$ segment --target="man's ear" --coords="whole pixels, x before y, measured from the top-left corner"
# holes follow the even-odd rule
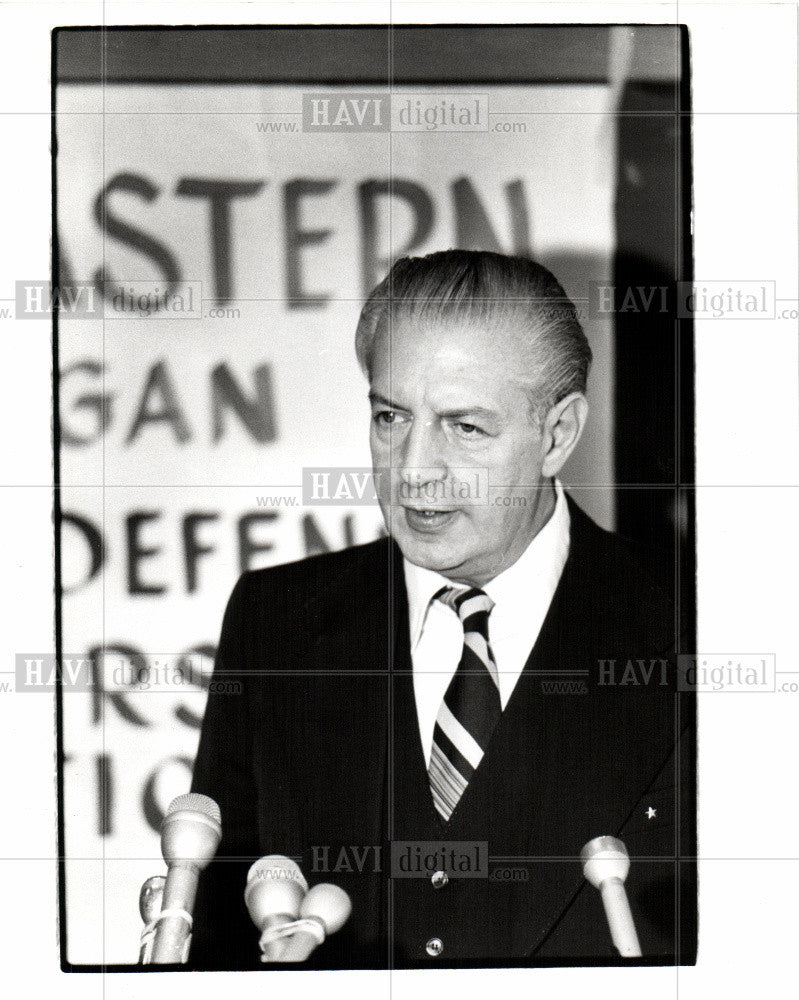
[[[574,392],[553,405],[545,416],[542,434],[544,452],[542,468],[542,476],[552,477],[558,474],[578,443],[587,419],[588,411],[588,402],[582,393]]]

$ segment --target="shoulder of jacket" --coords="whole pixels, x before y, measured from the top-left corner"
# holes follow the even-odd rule
[[[245,572],[239,577],[230,599],[230,605],[245,607],[255,605],[263,606],[265,601],[275,605],[297,607],[348,581],[357,581],[359,585],[366,587],[376,585],[380,578],[384,579],[385,569],[390,563],[391,543],[389,538],[381,537],[375,541],[332,552],[319,554],[285,564]]]

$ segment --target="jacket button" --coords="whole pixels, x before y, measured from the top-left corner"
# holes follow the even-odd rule
[[[426,948],[427,954],[432,957],[438,957],[443,951],[443,943],[440,938],[431,938],[427,943]]]
[[[449,876],[445,871],[439,870],[432,875],[431,880],[433,887],[437,889],[441,889],[447,885],[449,881]]]

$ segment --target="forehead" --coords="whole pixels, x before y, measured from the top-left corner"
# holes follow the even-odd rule
[[[390,368],[393,377],[401,377],[404,372],[426,375],[469,376],[529,381],[536,367],[535,347],[520,323],[512,321],[493,326],[486,322],[460,318],[421,320],[410,317],[399,317],[378,335],[373,354],[373,377]]]

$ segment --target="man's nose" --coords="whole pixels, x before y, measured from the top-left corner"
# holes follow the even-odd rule
[[[446,478],[448,471],[443,449],[443,444],[432,422],[428,423],[417,422],[411,429],[403,444],[399,457],[399,476],[408,486],[415,489],[423,488],[427,483],[440,481]]]

